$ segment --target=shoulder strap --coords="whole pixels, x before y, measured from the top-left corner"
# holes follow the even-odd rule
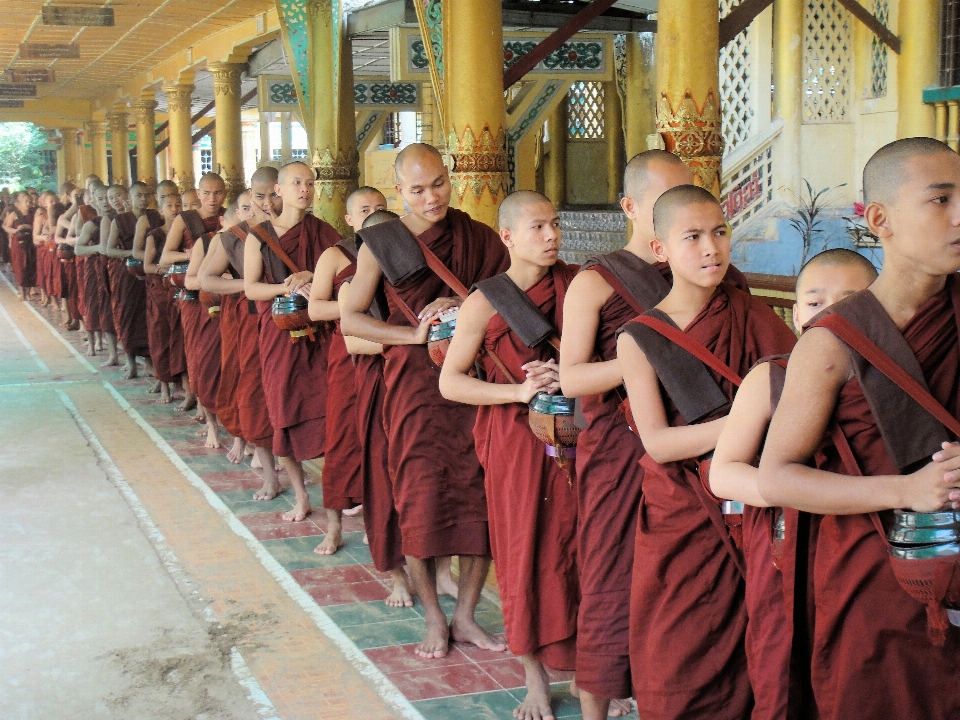
[[[918,382],[908,373],[896,363],[864,334],[845,318],[837,314],[830,314],[821,318],[815,325],[827,328],[910,396],[954,435],[960,438],[960,422],[954,417]]]
[[[422,252],[429,268],[452,290],[462,299],[465,299],[469,293],[467,289],[460,281],[443,263],[417,236],[411,233]]]
[[[268,231],[261,224],[250,228],[250,231],[262,242],[267,245],[270,249],[287,267],[293,273],[298,273],[302,271],[282,248],[277,240],[273,237],[272,228]]]
[[[486,298],[511,329],[527,347],[533,348],[557,334],[553,325],[532,301],[527,293],[521,290],[505,272],[479,282],[475,286]]]
[[[202,219],[197,211],[188,210],[181,213],[181,217],[194,242],[198,240],[206,233],[206,229]]]
[[[622,283],[619,277],[608,268],[598,263],[586,269],[596,271],[613,289],[638,315],[642,315],[646,311]]]
[[[701,344],[692,339],[689,335],[665,322],[648,315],[642,315],[634,321],[649,327],[688,352],[737,387],[741,386],[742,378]]]

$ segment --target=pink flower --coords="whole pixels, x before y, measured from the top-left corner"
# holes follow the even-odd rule
[[[861,217],[864,216],[865,206],[863,203],[855,202],[854,205],[854,214]]]

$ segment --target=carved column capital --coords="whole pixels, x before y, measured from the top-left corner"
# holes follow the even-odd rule
[[[666,150],[677,155],[692,171],[698,184],[715,194],[719,194],[721,163],[724,142],[721,129],[721,118],[719,104],[711,88],[699,106],[688,88],[681,98],[670,98],[667,92],[661,92],[660,99],[657,109],[657,129],[664,142]]]
[[[191,106],[192,93],[196,85],[190,84],[188,85],[166,85],[161,88],[166,96],[169,112],[190,112]]]
[[[106,120],[94,120],[88,123],[88,126],[91,138],[96,138],[100,137],[105,138],[108,130],[108,124]]]
[[[245,65],[237,63],[215,62],[207,62],[207,70],[213,75],[214,85],[214,95],[234,95],[239,96],[240,92],[241,80],[242,73],[245,69]]]
[[[155,112],[157,105],[156,101],[152,100],[141,100],[131,104],[131,108],[136,112],[137,123],[142,124],[155,124]]]

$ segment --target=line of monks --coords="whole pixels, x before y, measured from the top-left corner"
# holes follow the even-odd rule
[[[156,211],[144,184],[105,187],[94,177],[67,197],[42,196],[38,212],[22,192],[4,219],[21,294],[34,285],[66,301],[68,326],[82,320],[92,356],[104,345],[113,364],[121,347],[133,377],[140,357],[149,358],[162,404],[184,390],[183,412],[199,404],[209,447],[218,447],[220,424],[236,439],[228,455],[237,464],[252,450],[266,480],[253,497],[268,501],[282,491],[276,461],[295,491],[297,506],[283,517],[297,523],[312,513],[301,462],[321,456],[326,535],[315,551],[332,555],[342,546],[341,513],[361,505],[374,566],[394,578],[390,606],[424,605],[427,633],[415,651],[425,662],[446,656],[451,640],[521,657],[529,693],[513,715],[524,720],[552,718],[549,669],[576,671],[572,688],[588,720],[637,712],[643,719],[960,718],[960,555],[895,562],[885,533],[900,510],[960,516],[960,332],[960,157],[939,141],[914,137],[882,147],[864,167],[865,220],[884,248],[882,271],[850,249],[816,255],[799,272],[793,330],[749,290],[746,279],[730,262],[730,231],[720,206],[676,156],[655,149],[634,157],[626,167],[622,207],[633,227],[626,248],[572,267],[558,258],[562,234],[556,207],[539,192],[513,192],[499,207],[499,232],[450,207],[450,178],[438,150],[419,143],[404,148],[396,159],[396,182],[407,212],[398,218],[375,188],[360,188],[347,200],[349,239],[312,214],[315,172],[303,163],[256,170],[249,190],[224,209],[224,181],[210,173],[182,197],[167,180],[158,186]],[[502,605],[506,645],[479,625],[474,614],[493,558]],[[437,600],[444,591],[457,597],[451,619]],[[40,280],[45,252],[60,259]],[[449,576],[449,557],[458,556],[458,581]]]

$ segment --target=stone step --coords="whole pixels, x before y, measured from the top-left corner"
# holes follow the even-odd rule
[[[619,211],[587,210],[583,211],[571,210],[561,210],[559,215],[563,229],[580,230],[626,232],[627,222],[626,216]]]
[[[626,243],[626,235],[627,221],[622,212],[604,211],[560,211],[560,215],[563,238],[560,256],[566,263],[581,264],[592,256],[621,249]]]

